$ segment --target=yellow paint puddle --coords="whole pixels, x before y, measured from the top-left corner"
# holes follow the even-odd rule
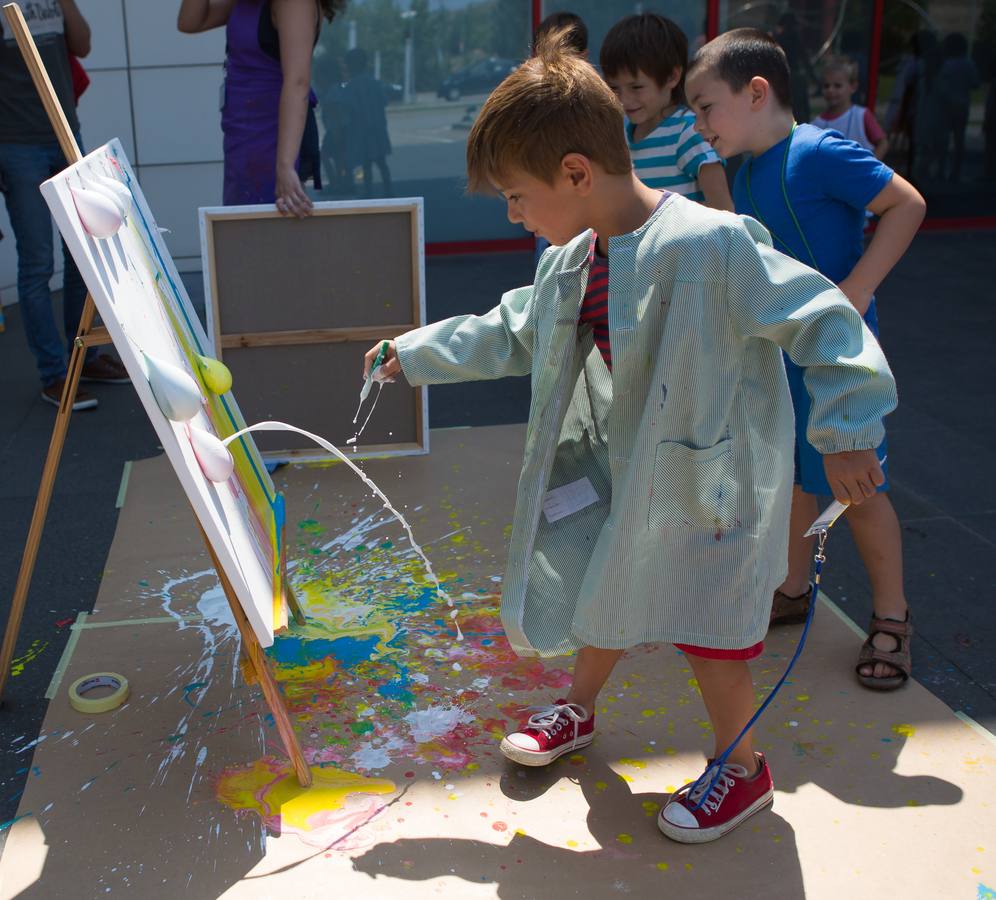
[[[287,763],[265,758],[245,767],[227,769],[221,774],[216,790],[218,799],[233,810],[255,812],[268,827],[280,833],[294,833],[307,843],[325,847],[335,844],[341,849],[346,849],[346,844],[338,845],[337,841],[349,840],[349,847],[361,846],[355,832],[385,807],[384,796],[396,793],[395,783],[385,779],[367,777],[332,767],[311,766],[313,782],[309,788],[302,788]]]

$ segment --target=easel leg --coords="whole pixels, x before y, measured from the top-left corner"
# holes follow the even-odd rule
[[[0,700],[8,678],[44,527],[62,454],[87,348],[86,337],[92,325],[95,309],[92,299],[88,293],[85,301],[78,332],[69,361],[66,379],[43,470],[13,597],[0,655]]]
[[[290,758],[300,785],[307,788],[312,782],[312,774],[305,760],[282,696],[267,662],[265,654],[239,602],[231,585],[210,544],[204,534],[205,541],[242,638],[242,652],[254,671],[285,748]]]
[[[287,564],[286,541],[286,521],[281,525],[280,544],[281,578],[284,599],[296,624],[304,626],[306,620],[289,578]]]
[[[284,595],[290,612],[297,625],[306,625],[306,619],[295,593],[285,573],[284,578]]]

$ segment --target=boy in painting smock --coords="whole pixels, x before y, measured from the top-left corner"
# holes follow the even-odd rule
[[[823,276],[772,250],[767,233],[758,224],[646,186],[633,173],[619,103],[595,71],[554,35],[496,89],[483,107],[467,143],[470,187],[496,191],[506,200],[509,219],[552,242],[537,268],[535,285],[511,291],[488,314],[456,316],[389,341],[382,376],[403,372],[416,385],[531,374],[531,405],[502,597],[501,617],[508,639],[518,654],[545,657],[577,652],[574,680],[568,695],[539,710],[501,742],[504,755],[526,765],[544,765],[593,741],[595,699],[623,650],[645,642],[675,642],[688,656],[713,725],[717,752],[732,742],[753,713],[754,693],[747,661],[761,653],[773,591],[786,576],[786,527],[792,488],[793,415],[780,349],[805,367],[814,398],[810,430],[844,499],[860,502],[883,477],[874,451],[882,436],[881,418],[895,405],[894,381],[877,343],[845,297]],[[715,840],[772,802],[772,775],[746,733],[711,784],[676,791],[658,819],[664,834],[683,842]],[[368,370],[381,348],[380,343],[365,356]]]

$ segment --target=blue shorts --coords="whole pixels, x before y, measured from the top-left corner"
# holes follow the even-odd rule
[[[805,493],[826,496],[834,495],[826,479],[822,456],[807,440],[806,433],[811,407],[811,399],[804,383],[804,369],[796,365],[783,353],[795,415],[795,484],[800,485]],[[876,305],[874,299],[863,317],[871,333],[878,337],[878,327]],[[877,489],[881,492],[888,490],[887,465],[884,461],[887,453],[886,442],[885,438],[875,451],[886,474],[886,481]]]

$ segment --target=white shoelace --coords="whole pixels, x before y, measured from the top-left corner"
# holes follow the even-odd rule
[[[735,778],[748,778],[748,771],[741,765],[726,763],[722,767],[719,777],[701,804],[701,808],[705,811],[706,815],[710,815],[714,812],[718,811],[729,791],[735,784]],[[697,788],[694,784],[688,795],[688,800],[696,804],[700,802],[712,779],[707,777],[709,769],[703,775]]]
[[[587,711],[578,704],[568,703],[526,707],[523,711],[536,710],[527,721],[528,726],[552,735],[573,722],[573,743],[577,741],[580,723],[587,719]]]

